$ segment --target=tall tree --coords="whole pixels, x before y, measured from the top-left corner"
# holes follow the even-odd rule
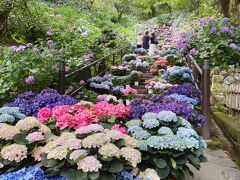
[[[231,4],[231,0],[219,0],[220,6],[221,11],[225,17],[230,17],[230,10]]]
[[[122,18],[123,14],[127,12],[131,9],[131,5],[133,4],[133,0],[114,0],[114,6],[117,11],[117,15],[118,15],[117,19],[119,22]]]

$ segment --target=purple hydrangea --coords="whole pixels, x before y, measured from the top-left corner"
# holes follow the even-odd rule
[[[235,50],[239,49],[238,48],[238,46],[236,44],[232,43],[228,46],[231,48]]]
[[[26,83],[31,85],[35,84],[35,80],[34,76],[28,76],[25,80]]]
[[[199,51],[194,48],[192,49],[191,49],[189,53],[191,54],[189,55],[196,56],[199,54]]]
[[[70,96],[57,94],[59,93],[55,90],[48,88],[40,92],[39,94],[31,92],[31,91],[20,94],[14,101],[6,105],[6,106],[13,107],[19,107],[21,113],[22,113],[28,116],[36,116],[39,110],[40,109],[44,107],[53,108],[54,106],[61,105],[73,105],[77,103],[77,102],[78,101]]]

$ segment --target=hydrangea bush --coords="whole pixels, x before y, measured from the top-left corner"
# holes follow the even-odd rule
[[[206,161],[206,159],[204,156],[203,151],[206,147],[206,143],[197,134],[188,121],[178,116],[171,111],[161,111],[158,113],[153,113],[149,112],[144,114],[140,120],[132,120],[127,122],[126,125],[129,133],[135,138],[139,140],[139,147],[143,155],[144,160],[140,166],[147,166],[143,163],[146,161],[148,162],[147,167],[154,167],[161,179],[173,177],[177,179],[183,179],[187,176],[193,176],[193,174],[190,170],[187,164],[188,163],[192,165],[197,169],[201,168],[200,167],[200,163]]]

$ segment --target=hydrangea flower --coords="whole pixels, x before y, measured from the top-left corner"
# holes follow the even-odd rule
[[[3,123],[0,123],[0,139],[5,140],[12,140],[15,135],[19,133],[20,133],[20,132],[19,128],[15,126],[11,126],[7,124]]]
[[[194,129],[185,128],[183,127],[179,127],[176,133],[177,136],[183,138],[187,137],[188,138],[192,137],[197,138],[198,138],[198,135]]]
[[[66,158],[68,153],[67,147],[63,146],[58,146],[50,150],[48,154],[47,155],[47,159],[54,159],[61,160]]]
[[[35,80],[34,76],[30,76],[26,78],[25,81],[26,83],[31,85],[35,84]]]
[[[192,128],[192,127],[191,123],[184,119],[185,118],[180,117],[179,118],[181,121],[181,125],[186,128]]]
[[[74,161],[80,157],[84,157],[88,155],[88,154],[87,150],[83,149],[77,149],[79,150],[75,150],[70,154],[69,159]]]
[[[120,149],[115,145],[111,143],[106,143],[108,144],[103,145],[98,151],[100,155],[102,155],[103,158],[110,158],[115,157],[119,158],[120,156]]]
[[[101,169],[102,168],[102,164],[93,156],[88,156],[82,159],[83,160],[78,161],[77,166],[78,164],[78,169],[84,170],[82,171],[84,172],[98,172],[100,168]]]
[[[150,137],[151,135],[151,134],[147,132],[149,131],[143,130],[139,130],[141,131],[136,131],[133,133],[132,134],[133,137],[139,140],[144,140]]]
[[[184,95],[172,94],[166,97],[168,98],[172,98],[178,101],[184,102],[194,105],[195,106],[200,102],[196,99],[192,98],[190,98]]]
[[[19,120],[16,125],[16,127],[23,131],[28,131],[36,127],[40,127],[41,125],[41,124],[36,118],[32,117],[27,117],[22,120]]]
[[[106,134],[102,133],[95,133],[97,134],[93,134],[86,137],[82,140],[82,146],[85,148],[94,148],[99,147],[109,142],[110,141],[110,137],[106,136]]]
[[[140,120],[129,120],[131,121],[127,121],[125,125],[128,127],[136,125],[138,126],[142,124],[142,121]]]
[[[151,136],[151,137],[147,139],[148,143],[148,144],[150,147],[163,150],[164,149],[174,149],[179,151],[183,151],[185,146],[184,145],[182,138],[179,137],[175,135],[165,135],[163,136]]]
[[[1,152],[1,156],[2,158],[10,161],[14,161],[19,162],[26,158],[27,158],[27,147],[24,145],[16,144],[13,144],[6,146],[2,148]]]
[[[158,134],[161,135],[173,135],[173,132],[169,127],[163,126],[158,130]]]
[[[41,133],[43,132],[34,132],[32,133],[31,133],[26,136],[26,140],[28,140],[28,142],[32,143],[33,142],[42,141],[44,138],[43,134]]]
[[[161,124],[160,123],[157,119],[145,119],[143,122],[143,127],[150,129],[152,129],[157,127]]]
[[[137,150],[130,147],[124,147],[120,149],[121,156],[126,160],[130,162],[133,167],[137,167],[137,164],[141,162],[142,158],[141,160],[141,153]]]
[[[44,147],[43,146],[39,146],[35,148],[32,153],[32,157],[33,157],[35,161],[41,161],[42,159],[41,154],[43,153]]]
[[[198,140],[193,137],[186,137],[184,138],[183,139],[183,143],[185,147],[185,148],[192,149],[190,148],[194,148],[198,149],[199,147],[199,140]]]
[[[103,126],[102,126],[98,124],[89,124],[91,125],[81,127],[75,130],[77,131],[73,132],[78,135],[82,135],[89,134],[93,132],[102,132],[104,130]]]
[[[177,122],[178,118],[177,118],[176,114],[171,111],[162,111],[158,113],[158,118],[160,121],[167,122]]]
[[[142,120],[149,119],[157,119],[158,118],[158,114],[150,112],[145,113],[142,117]]]
[[[146,140],[140,140],[139,143],[139,149],[142,151],[147,151],[148,149],[148,141]]]
[[[115,130],[111,130],[105,129],[104,132],[106,136],[107,137],[112,140],[118,140],[123,139],[124,135],[124,134],[119,131]]]
[[[134,126],[129,126],[128,128],[128,132],[133,133],[137,131],[139,131],[143,130],[143,128],[137,125],[132,125]]]
[[[130,147],[135,148],[139,146],[139,144],[138,140],[137,140],[134,138],[128,135],[124,135],[123,140],[124,138],[125,145],[126,147]]]

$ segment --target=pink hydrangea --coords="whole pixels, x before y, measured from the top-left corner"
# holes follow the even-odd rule
[[[63,106],[56,106],[52,109],[52,113],[53,117],[58,118],[63,115],[68,113],[68,111],[70,107],[71,106],[65,105]]]
[[[74,114],[79,113],[80,113],[86,109],[82,104],[78,103],[72,106],[71,107],[69,111],[69,112]]]
[[[155,65],[159,67],[167,67],[168,60],[167,62],[167,57],[160,57],[156,62],[155,60]]]
[[[61,130],[62,130],[68,127],[72,128],[75,124],[75,117],[73,115],[69,114],[64,114],[60,116],[58,116],[56,120],[57,120],[57,124],[56,124],[60,129]]]
[[[42,123],[46,123],[44,122],[48,120],[51,118],[52,112],[51,114],[51,109],[45,107],[41,109],[40,109],[37,115],[37,119]]]
[[[33,142],[42,141],[44,138],[43,134],[41,133],[43,132],[35,132],[31,133],[26,136],[26,140],[27,140],[32,143]]]
[[[126,96],[132,95],[136,95],[137,93],[136,89],[134,89],[130,87],[127,87],[123,90],[123,94]]]
[[[82,80],[78,83],[82,86],[86,83],[84,82],[86,81]]]
[[[75,118],[75,122],[76,124],[75,129],[80,128],[80,127],[89,125],[91,123],[98,123],[99,121],[97,117],[95,117],[97,116],[93,114],[93,112],[87,109],[85,109],[85,110],[80,113],[79,113],[74,116]]]
[[[77,163],[78,167],[78,169],[84,170],[82,171],[84,172],[98,172],[100,168],[101,169],[102,168],[102,164],[93,156],[88,156],[84,158]]]
[[[153,75],[155,72],[155,71],[152,67],[149,72],[149,73]]]
[[[115,124],[111,129],[111,130],[115,130],[121,132],[123,134],[128,134],[126,128],[124,127],[120,127],[120,125],[119,124]]]
[[[100,117],[100,116],[104,117],[109,118],[113,116],[115,116],[117,118],[121,118],[125,119],[130,113],[130,107],[126,106],[123,104],[116,104],[118,105],[111,104],[107,103],[109,102],[101,101],[103,102],[99,102],[92,106],[90,110],[97,116]]]

